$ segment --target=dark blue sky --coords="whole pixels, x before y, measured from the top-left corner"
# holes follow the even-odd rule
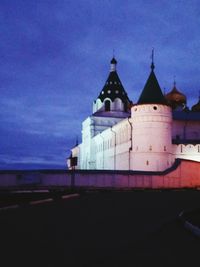
[[[155,47],[155,71],[161,87],[168,92],[172,87],[174,74],[176,77],[177,87],[188,96],[188,107],[197,102],[200,88],[200,5],[198,0],[182,1],[156,1],[96,0],[78,1],[72,0],[46,0],[42,1],[26,0],[0,0],[0,116],[1,120],[0,129],[0,168],[60,168],[65,167],[65,159],[69,155],[71,146],[75,143],[76,135],[81,136],[81,123],[92,111],[92,103],[102,88],[107,77],[113,48],[118,62],[118,73],[130,98],[136,102],[148,76],[149,72],[151,48]]]

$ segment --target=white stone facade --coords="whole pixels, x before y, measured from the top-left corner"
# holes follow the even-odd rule
[[[77,164],[72,168],[79,169],[116,170],[160,171],[164,171],[172,166],[176,158],[192,160],[200,163],[200,112],[195,113],[195,117],[191,111],[189,115],[184,111],[176,111],[179,118],[172,119],[174,114],[171,107],[166,104],[161,103],[157,100],[153,103],[136,104],[131,106],[131,113],[125,109],[126,102],[123,97],[125,91],[117,92],[120,89],[115,90],[113,99],[109,98],[110,90],[108,86],[109,78],[98,99],[93,104],[93,114],[84,121],[82,125],[82,143],[72,149],[71,158],[77,158]],[[140,101],[146,101],[146,96],[150,87],[152,91],[152,83],[155,83],[157,95],[162,94],[160,90],[152,67],[152,71],[146,84],[144,89],[145,93],[141,94]],[[116,63],[111,65],[111,72],[116,72]],[[122,99],[117,97],[117,93],[121,93]],[[72,167],[69,160],[68,166],[70,170]],[[101,98],[103,94],[107,94],[105,98]],[[121,85],[117,75],[118,83]],[[163,96],[156,96],[161,99]],[[110,102],[105,104],[106,100]]]
[[[200,142],[197,144],[172,144],[172,140],[178,135],[184,132],[188,139],[192,139],[198,133],[200,133],[200,121],[189,122],[190,126],[184,129],[185,121],[172,121],[172,112],[170,107],[159,105],[141,105],[132,107],[131,117],[123,119],[104,117],[89,117],[83,124],[83,132],[82,130],[83,142],[72,150],[72,155],[78,158],[78,164],[75,169],[99,169],[122,170],[162,171],[172,166],[176,158],[188,159],[200,162]],[[157,106],[157,110],[153,109]]]

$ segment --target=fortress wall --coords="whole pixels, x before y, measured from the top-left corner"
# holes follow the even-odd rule
[[[183,159],[194,160],[200,162],[200,146],[199,144],[193,145],[194,144],[189,144],[183,145],[185,144],[180,144],[178,145],[173,145],[173,153],[176,157],[177,158]]]
[[[56,174],[56,173],[54,174],[44,174],[42,175],[41,184],[43,186],[52,186],[50,185],[55,186],[63,185],[70,186],[71,184],[71,175],[64,173],[60,174]]]
[[[143,172],[124,172],[102,171],[77,171],[73,172],[67,171],[58,171],[28,172],[22,172],[0,173],[0,188],[3,188],[15,186],[31,186],[31,185],[40,187],[69,186],[73,185],[79,187],[113,188],[151,188],[155,189],[180,188],[191,188],[200,187],[200,164],[197,162],[186,160],[182,160],[176,169],[172,171],[165,174],[156,175],[155,173],[151,173],[147,174]]]
[[[12,186],[16,185],[17,180],[17,176],[16,173],[3,173],[5,174],[0,174],[0,187]]]

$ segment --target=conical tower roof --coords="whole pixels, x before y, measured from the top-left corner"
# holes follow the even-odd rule
[[[152,61],[151,68],[151,72],[149,76],[142,92],[140,96],[137,104],[160,104],[167,105],[167,103],[163,94],[160,87],[155,74],[154,71],[154,65]]]
[[[102,90],[101,91],[98,97],[102,102],[107,98],[111,99],[111,101],[114,101],[114,99],[118,98],[122,100],[123,103],[131,102],[129,99],[127,94],[123,86],[117,73],[116,68],[117,62],[115,58],[113,57],[110,63],[111,63],[111,67],[109,75]]]

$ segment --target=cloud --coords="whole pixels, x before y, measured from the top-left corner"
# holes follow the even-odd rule
[[[70,151],[70,147],[74,144],[77,133],[80,139],[82,122],[92,111],[92,101],[97,97],[103,86],[109,72],[109,63],[114,47],[118,65],[118,71],[123,84],[131,99],[136,102],[149,74],[150,56],[152,45],[155,49],[155,56],[156,74],[162,88],[171,89],[174,75],[176,75],[177,85],[188,97],[189,106],[197,102],[199,88],[200,60],[200,30],[199,26],[200,18],[200,7],[197,0],[185,1],[173,1],[173,5],[168,1],[146,1],[142,0],[136,1],[127,0],[83,1],[43,1],[1,0],[0,19],[0,113],[1,124],[0,128],[2,141],[0,148],[1,156],[6,158],[7,162],[12,162],[14,155],[18,163],[23,162],[44,162],[46,156],[52,155],[56,162],[62,161]]]

